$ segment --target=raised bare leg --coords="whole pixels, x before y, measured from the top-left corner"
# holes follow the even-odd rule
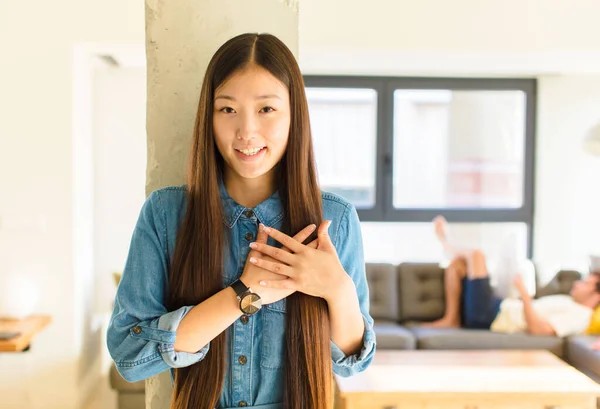
[[[489,276],[489,274],[486,265],[486,261],[485,256],[481,250],[473,250],[466,256],[467,276],[469,279],[484,278]]]
[[[447,232],[447,227],[448,223],[444,217],[440,215],[441,216],[436,216],[433,220],[434,230],[436,237],[443,247],[445,251],[449,253],[454,254],[454,252],[448,241]]]
[[[453,258],[466,258],[471,251],[470,249],[464,249],[456,246],[456,244],[451,242],[448,237],[448,222],[443,216],[439,215],[433,219],[434,230],[436,237],[443,247],[445,253],[446,253]]]
[[[461,258],[455,258],[445,270],[445,279],[444,283],[445,297],[446,302],[444,315],[441,319],[427,323],[423,323],[423,326],[442,328],[458,328],[461,326],[460,311],[460,302],[462,291],[462,279],[465,277],[467,268],[465,260]]]

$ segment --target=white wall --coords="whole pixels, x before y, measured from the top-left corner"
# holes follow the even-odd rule
[[[78,137],[73,145],[75,162],[73,171],[75,175],[74,238],[75,273],[78,290],[76,304],[80,306],[77,320],[81,323],[77,344],[81,344],[78,368],[76,376],[82,402],[93,396],[99,385],[107,384],[110,359],[106,346],[106,327],[112,310],[115,288],[112,272],[121,272],[125,263],[131,235],[145,196],[146,141],[145,134],[145,70],[141,68],[120,68],[107,63],[87,52],[88,64],[77,68],[85,71],[79,76],[87,78],[87,82],[80,85],[75,99]],[[104,406],[109,405],[104,397]]]
[[[145,199],[146,139],[145,125],[146,115],[146,73],[144,68],[128,68],[108,67],[96,71],[94,83],[94,107],[93,111],[94,143],[94,267],[97,289],[95,311],[102,313],[111,311],[115,288],[112,272],[122,272],[126,259],[132,232]]]
[[[96,64],[91,77],[90,115],[92,162],[81,165],[91,171],[89,182],[92,188],[93,201],[90,206],[91,220],[91,253],[90,268],[84,270],[88,278],[84,297],[85,312],[79,376],[90,390],[88,395],[93,395],[99,384],[107,384],[108,372],[111,360],[106,347],[106,329],[112,309],[116,287],[112,276],[113,272],[121,272],[125,264],[132,232],[145,198],[146,140],[145,125],[146,77],[145,69],[141,67],[118,67],[106,64]],[[103,396],[103,405],[109,409],[111,397]],[[75,172],[82,171],[78,167]]]
[[[303,0],[300,9],[300,57],[304,71],[335,73],[340,67],[349,73],[370,72],[373,66],[378,66],[378,72],[393,75],[405,74],[436,75],[442,68],[448,74],[458,75],[489,74],[505,75],[509,73],[556,73],[568,67],[578,72],[598,72],[600,65],[599,43],[600,27],[597,23],[597,17],[600,13],[600,3],[594,0],[504,0],[458,0],[454,1],[434,0],[413,1],[405,0],[374,0],[367,2],[356,0],[339,1],[331,0]]]
[[[356,48],[373,49],[437,50],[444,51],[451,49],[472,51],[549,51],[579,49],[597,49],[600,29],[597,23],[600,4],[593,0],[554,1],[542,0],[512,0],[498,1],[458,0],[450,2],[439,0],[424,0],[419,2],[386,0],[373,0],[367,3],[357,0],[340,1],[302,0],[300,12],[302,35],[301,48],[329,48],[344,49],[351,45]]]
[[[539,84],[537,158],[535,234],[534,255],[545,271],[555,271],[558,267],[587,269],[587,254],[600,254],[600,157],[592,157],[582,151],[582,137],[594,125],[600,123],[600,75],[590,76],[541,77]]]
[[[29,272],[41,288],[41,298],[37,311],[51,315],[54,321],[35,341],[29,354],[0,354],[0,400],[2,408],[68,409],[77,407],[79,400],[85,399],[79,388],[78,369],[82,347],[81,292],[73,268],[72,144],[75,137],[73,130],[73,54],[75,45],[82,43],[144,43],[144,2],[120,1],[59,0],[51,2],[27,2],[9,0],[0,2],[0,47],[3,51],[0,62],[0,219],[13,225],[12,229],[0,228],[0,275],[8,274],[9,266]]]

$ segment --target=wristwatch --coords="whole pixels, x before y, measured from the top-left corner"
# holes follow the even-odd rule
[[[257,294],[252,292],[252,290],[245,285],[240,279],[239,279],[234,282],[231,285],[236,294],[239,301],[239,307],[242,312],[248,316],[253,315],[260,310],[262,306],[262,302],[261,297]]]

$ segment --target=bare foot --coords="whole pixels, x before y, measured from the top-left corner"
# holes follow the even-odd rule
[[[445,246],[447,245],[447,221],[444,217],[440,215],[441,216],[436,216],[433,220],[435,234],[439,241]]]
[[[448,225],[447,220],[442,216],[440,215],[435,217],[432,221],[434,225],[434,231],[437,238],[442,245],[445,252],[450,255],[455,256],[459,256],[459,251],[451,245],[448,241],[447,231]]]
[[[460,321],[456,319],[454,319],[447,317],[442,317],[442,318],[435,321],[420,324],[424,327],[437,328],[460,328]]]

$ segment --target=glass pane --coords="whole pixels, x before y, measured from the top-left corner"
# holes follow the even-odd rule
[[[375,174],[377,99],[377,91],[370,89],[306,88],[308,99],[313,139],[320,184],[323,190],[338,194],[346,198],[358,208],[372,208],[375,203]]]
[[[502,91],[400,90],[394,92],[394,162],[393,203],[396,208],[517,208],[522,207],[523,175],[525,142],[525,93],[516,90]]]
[[[491,281],[495,285],[517,269],[522,273],[530,290],[534,288],[534,273],[531,264],[527,262],[527,225],[523,223],[453,223],[448,225],[448,241],[454,246],[464,249],[479,249],[485,254]],[[361,222],[366,262],[377,262],[397,264],[404,262],[434,262],[444,265],[449,262],[450,255],[444,253],[442,246],[435,236],[432,223],[407,223],[403,222],[393,223]]]

